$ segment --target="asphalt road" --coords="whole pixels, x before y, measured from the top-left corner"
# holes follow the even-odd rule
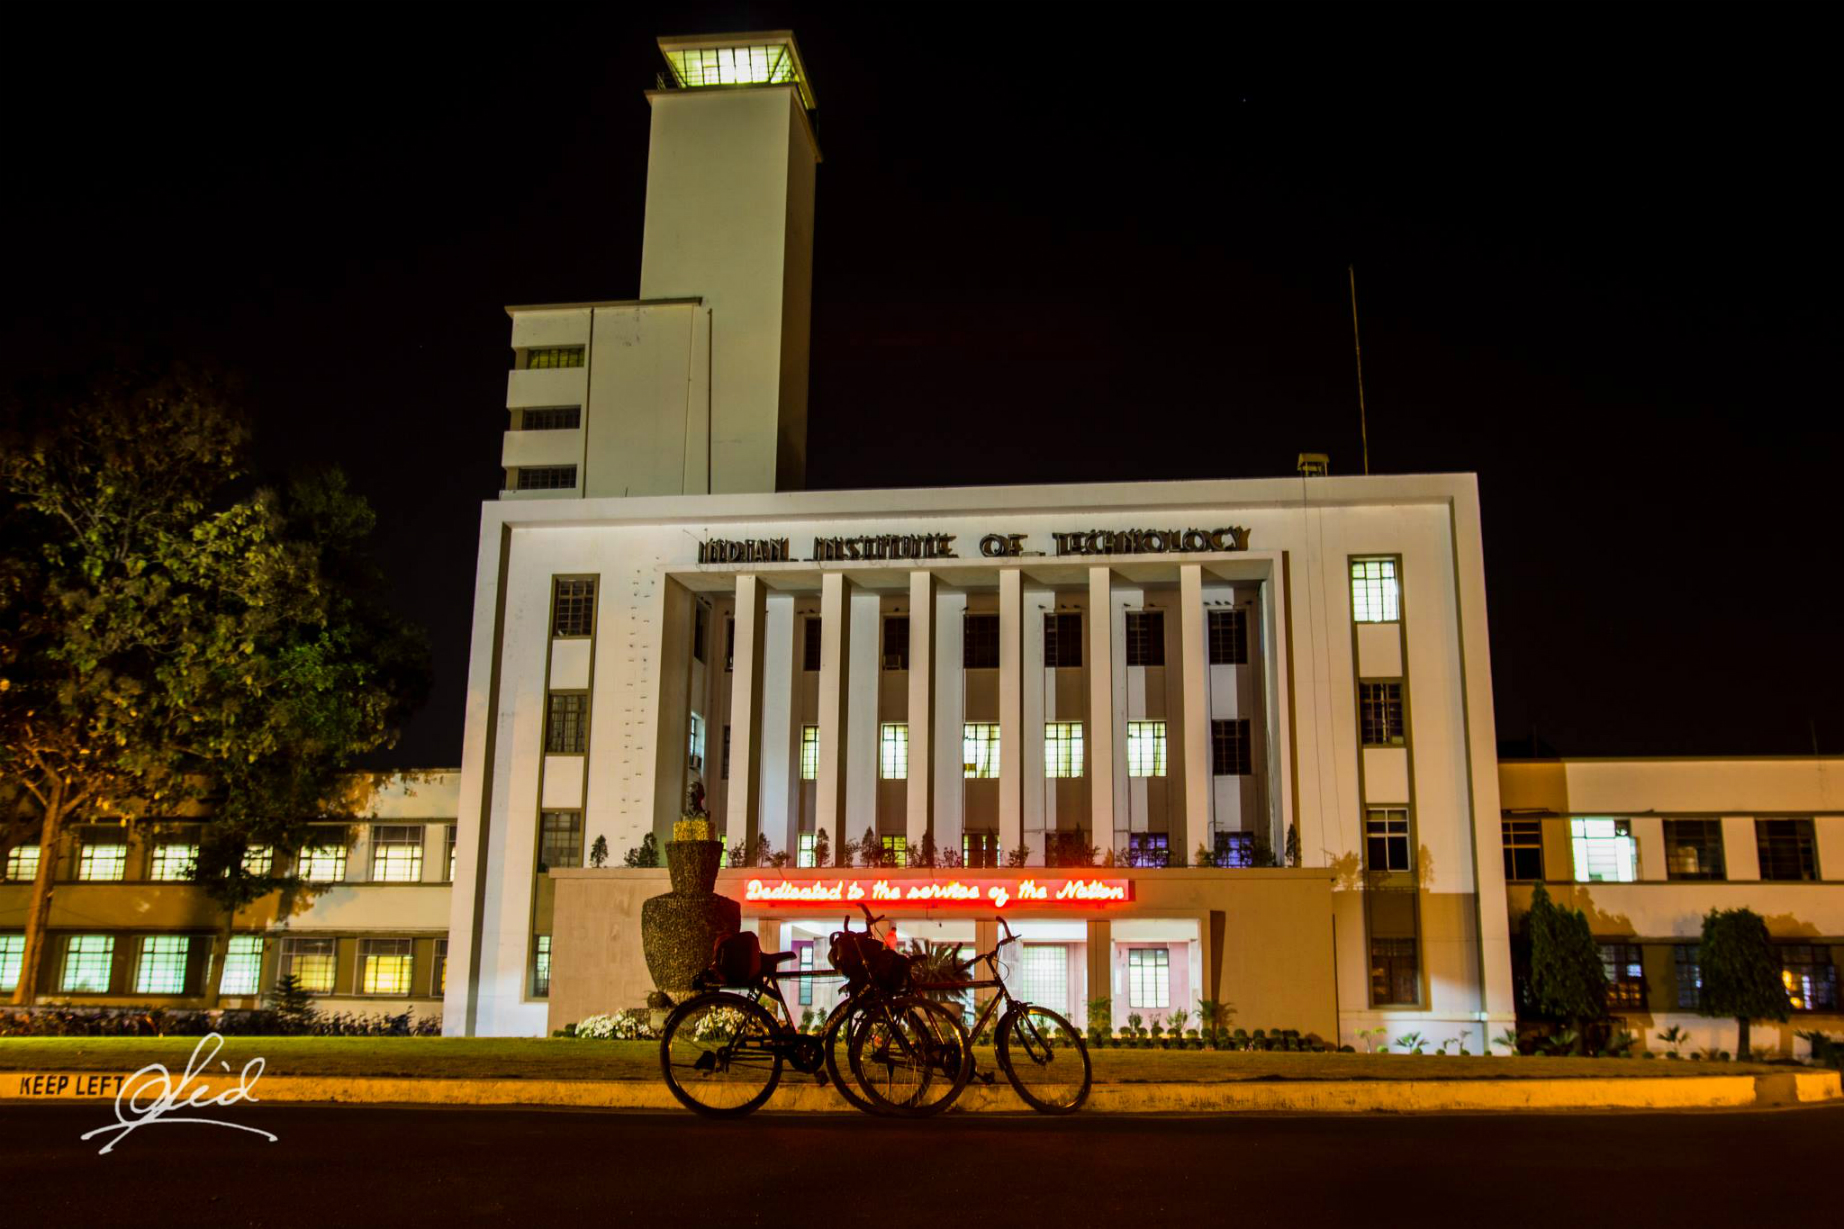
[[[838,1114],[708,1123],[688,1115],[536,1110],[233,1106],[212,1115],[276,1133],[278,1142],[220,1127],[163,1123],[138,1129],[106,1156],[78,1136],[113,1120],[107,1105],[0,1105],[0,1186],[9,1223],[272,1225],[546,1224],[787,1225],[803,1229],[1134,1224],[1173,1227],[1352,1224],[1610,1226],[1751,1224],[1788,1215],[1821,1221],[1836,1215],[1839,1158],[1844,1155],[1844,1107],[1676,1114],[1178,1117],[955,1117],[913,1125]]]

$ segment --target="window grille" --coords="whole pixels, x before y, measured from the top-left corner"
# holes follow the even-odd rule
[[[1835,1011],[1839,1005],[1836,969],[1830,958],[1830,948],[1821,945],[1805,944],[1787,944],[1780,947],[1783,970],[1783,979],[1791,1009],[1800,1012]]]
[[[456,872],[456,855],[458,831],[458,825],[452,824],[446,825],[445,842],[445,858],[444,863],[446,870],[445,881],[451,883],[455,880]]]
[[[997,834],[989,832],[963,832],[962,852],[964,865],[969,868],[990,868],[999,866],[1001,862],[1001,851]]]
[[[1352,604],[1354,621],[1361,623],[1386,623],[1399,621],[1399,593],[1396,561],[1392,559],[1358,559],[1351,561]]]
[[[284,940],[279,977],[294,976],[303,990],[315,994],[330,994],[334,990],[337,955],[336,939],[331,938],[289,938]]]
[[[908,615],[886,617],[883,621],[883,670],[909,670],[910,632],[910,621]]]
[[[258,994],[264,941],[261,935],[234,935],[230,939],[220,983],[220,994],[230,996],[248,996]]]
[[[299,877],[309,882],[339,882],[344,880],[346,875],[347,847],[343,844],[321,844],[304,847],[297,858],[297,872]]]
[[[158,994],[175,995],[185,993],[190,938],[186,936],[147,936],[142,939],[136,972],[135,989],[136,994]]]
[[[538,935],[535,944],[532,981],[532,997],[548,997],[551,977],[551,935]]]
[[[1170,981],[1169,950],[1163,947],[1153,948],[1134,947],[1128,949],[1129,1007],[1135,1009],[1164,1009],[1170,1006]]]
[[[586,735],[588,695],[581,692],[551,692],[548,697],[548,706],[545,748],[548,754],[582,754],[586,752]]]
[[[1000,663],[1000,620],[997,614],[967,613],[963,621],[963,669],[997,668]]]
[[[11,882],[30,882],[36,879],[40,856],[40,846],[36,844],[21,844],[9,851],[5,865],[4,879]]]
[[[198,845],[191,843],[163,843],[154,847],[150,861],[149,879],[156,881],[187,881],[195,878],[197,871]]]
[[[1050,722],[1045,726],[1045,765],[1047,778],[1081,778],[1084,773],[1084,728],[1081,722]]]
[[[125,878],[127,855],[127,844],[121,839],[109,841],[83,839],[80,850],[78,879],[84,881],[119,881]]]
[[[528,408],[521,412],[521,429],[528,431],[571,430],[580,428],[581,406]]]
[[[553,637],[586,637],[593,633],[596,582],[592,579],[555,579],[553,597]]]
[[[583,828],[581,811],[571,810],[549,810],[541,812],[539,864],[540,872],[561,868],[573,868],[582,866]]]
[[[810,615],[803,620],[803,669],[810,672],[822,669],[822,621],[820,616]]]
[[[1082,646],[1082,618],[1079,613],[1059,612],[1044,614],[1044,664],[1046,669],[1080,667],[1083,661]]]
[[[812,781],[817,779],[819,750],[819,730],[817,725],[803,725],[801,732],[800,769],[802,780]]]
[[[1720,820],[1663,820],[1668,879],[1719,880],[1725,878],[1721,825]]]
[[[1068,959],[1065,946],[1060,944],[1026,944],[1022,947],[1022,977],[1023,993],[1018,996],[1029,1002],[1046,1007],[1061,1014],[1068,1014]]]
[[[1253,832],[1215,832],[1212,846],[1218,868],[1248,868],[1254,866],[1253,851]]]
[[[573,465],[561,466],[522,466],[517,469],[517,489],[522,491],[572,489],[576,486],[577,467]]]
[[[1163,621],[1163,612],[1158,610],[1130,610],[1125,613],[1125,640],[1126,666],[1158,667],[1165,665]]]
[[[66,942],[65,960],[60,983],[60,991],[74,993],[107,993],[111,986],[114,939],[112,935],[70,935]]]
[[[557,347],[531,348],[526,351],[526,370],[577,368],[584,366],[585,348],[581,346],[561,346]]]
[[[796,866],[801,867],[813,867],[817,865],[817,834],[813,832],[803,832],[798,835]]]
[[[1700,945],[1695,943],[1674,944],[1674,964],[1676,1003],[1680,1009],[1695,1011],[1702,1007],[1702,984],[1700,966]]]
[[[908,725],[904,723],[883,723],[880,732],[880,764],[882,778],[889,780],[902,780],[907,778],[908,756]]]
[[[1408,814],[1406,809],[1371,808],[1367,811],[1366,823],[1367,867],[1374,872],[1405,872],[1413,868]]]
[[[273,874],[274,848],[270,844],[246,846],[242,859],[242,868],[246,874],[259,878],[268,878]]]
[[[1146,868],[1162,868],[1170,866],[1169,835],[1161,833],[1134,833],[1129,835],[1128,861],[1130,866]]]
[[[885,864],[899,868],[907,866],[907,843],[906,836],[884,835],[880,839]]]
[[[1162,721],[1128,721],[1127,726],[1127,745],[1129,776],[1137,778],[1166,776],[1166,723]]]
[[[1522,881],[1541,880],[1543,876],[1542,821],[1537,819],[1507,819],[1501,821],[1502,838],[1504,847],[1505,873],[1507,880]]]
[[[24,938],[23,934],[0,935],[0,990],[9,992],[16,989],[23,965]]]
[[[965,723],[963,729],[963,774],[966,779],[994,779],[1000,775],[1000,726],[996,723]]]
[[[1250,775],[1252,771],[1252,748],[1250,734],[1250,721],[1245,718],[1233,719],[1216,719],[1212,721],[1212,755],[1214,775]]]
[[[1818,877],[1812,819],[1756,820],[1756,828],[1761,880],[1814,880]]]
[[[1248,662],[1246,615],[1243,609],[1212,610],[1208,614],[1208,662],[1213,665],[1244,665]]]
[[[1628,819],[1577,818],[1571,820],[1571,834],[1576,882],[1634,882],[1636,878],[1636,850]]]
[[[1405,731],[1401,682],[1367,682],[1359,684],[1361,738],[1363,746],[1400,746],[1405,744]]]
[[[1646,995],[1642,951],[1641,945],[1626,943],[1601,943],[1599,947],[1602,964],[1608,983],[1606,1003],[1609,1009],[1618,1010],[1643,1011],[1646,1006]]]
[[[413,941],[406,938],[361,940],[361,986],[363,994],[399,996],[410,994],[413,983]]]
[[[1419,1001],[1418,943],[1413,938],[1372,938],[1371,943],[1372,1005],[1413,1005]]]
[[[373,841],[371,879],[376,882],[420,882],[422,875],[424,828],[412,825],[374,825],[372,831]]]
[[[448,940],[444,938],[436,939],[433,948],[433,967],[431,977],[431,995],[438,997],[445,995],[446,987],[446,974],[448,958]]]

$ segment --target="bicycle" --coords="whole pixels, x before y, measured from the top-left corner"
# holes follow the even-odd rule
[[[968,1032],[979,1038],[1003,1002],[995,1039],[996,1062],[1020,1098],[1039,1113],[1062,1115],[1075,1112],[1086,1102],[1092,1085],[1092,1066],[1083,1035],[1065,1018],[1050,1009],[1014,998],[999,972],[998,957],[1003,948],[1018,941],[1004,918],[999,919],[1004,935],[991,950],[959,963],[961,970],[970,971],[984,962],[992,976],[988,979],[937,983],[916,983],[911,988],[919,992],[997,989]],[[984,1083],[992,1083],[991,1073],[980,1073]],[[969,1049],[968,1066],[971,1077],[972,1053]]]

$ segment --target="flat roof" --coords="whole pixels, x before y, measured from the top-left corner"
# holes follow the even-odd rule
[[[792,30],[777,30],[693,36],[664,36],[656,41],[679,87],[690,89],[791,84],[797,88],[808,111],[817,106]]]
[[[580,310],[604,307],[691,304],[702,303],[702,296],[648,299],[610,300],[516,305],[507,305],[504,309],[508,316],[518,312],[528,312],[558,310]]]

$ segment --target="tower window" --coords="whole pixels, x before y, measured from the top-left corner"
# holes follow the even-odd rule
[[[968,669],[998,668],[999,664],[1000,621],[997,614],[970,614],[965,615],[963,627],[963,668]]]
[[[1384,623],[1399,621],[1399,599],[1397,565],[1394,559],[1373,559],[1353,559],[1350,564],[1351,574],[1353,620],[1360,623]]]
[[[561,579],[553,581],[553,620],[552,633],[554,637],[588,637],[593,631],[595,601],[595,581],[589,578]]]
[[[579,368],[584,366],[585,350],[584,346],[562,346],[558,347],[532,348],[526,351],[525,370],[569,368]]]
[[[910,622],[908,615],[888,616],[883,619],[883,669],[888,670],[907,670],[909,666]]]
[[[1362,746],[1402,746],[1405,741],[1401,682],[1367,682],[1359,684],[1360,719]]]
[[[562,466],[526,466],[517,468],[517,491],[573,489],[576,485],[576,465]]]
[[[1240,609],[1209,611],[1208,620],[1208,664],[1244,665],[1248,662],[1245,612]]]
[[[1156,610],[1126,611],[1125,628],[1126,665],[1131,666],[1161,666],[1165,665],[1163,621],[1163,612]]]
[[[1046,668],[1075,668],[1082,666],[1082,619],[1080,613],[1051,613],[1044,616],[1044,664]]]

